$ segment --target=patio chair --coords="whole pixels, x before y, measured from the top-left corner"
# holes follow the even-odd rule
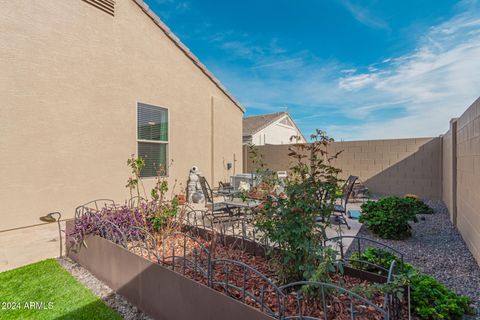
[[[350,175],[346,181],[342,189],[343,189],[342,195],[340,199],[340,203],[334,205],[334,210],[333,214],[338,221],[346,225],[348,229],[352,228],[348,225],[347,218],[347,205],[351,195],[352,195],[353,188],[355,183],[358,178],[357,176]]]
[[[223,196],[224,200],[229,200],[229,201],[233,200],[233,199],[238,192],[234,188],[231,183],[225,182],[221,182],[220,180],[218,189],[216,190],[212,190],[213,195],[222,196]]]
[[[211,210],[213,214],[218,215],[227,215],[231,216],[235,214],[239,209],[239,207],[225,202],[219,201],[221,202],[215,202],[215,196],[219,196],[222,194],[219,194],[211,188],[205,177],[201,176],[199,178],[200,185],[205,199],[205,204],[207,208]]]
[[[358,178],[354,185],[352,193],[352,198],[356,200],[356,201],[360,200],[363,204],[365,201],[366,200],[368,200],[370,196],[368,187],[366,187],[364,183],[359,179]]]

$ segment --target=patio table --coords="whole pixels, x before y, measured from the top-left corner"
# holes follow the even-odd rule
[[[225,197],[223,198],[225,199],[230,199],[230,201],[231,201],[241,193],[239,190],[235,190],[232,188],[226,188],[224,189],[218,189],[220,190],[216,191],[216,195]]]
[[[243,201],[239,199],[240,200],[224,201],[221,203],[225,204],[230,207],[245,208],[249,208],[249,209],[257,207],[261,204],[261,201],[253,199],[248,199],[245,201]]]

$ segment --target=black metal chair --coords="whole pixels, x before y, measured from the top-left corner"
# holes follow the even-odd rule
[[[234,188],[231,183],[219,182],[219,186],[216,190],[212,190],[213,195],[220,196],[221,196],[226,200],[232,201],[235,197],[235,196],[239,194],[239,191],[234,189]]]
[[[370,198],[369,190],[361,180],[362,179],[357,179],[357,180],[354,185],[352,194],[351,196],[353,200],[360,201],[363,203]]]
[[[214,215],[225,215],[232,216],[238,213],[239,207],[223,201],[215,202],[215,196],[222,196],[222,194],[219,194],[212,189],[207,181],[205,177],[201,176],[199,178],[200,185],[205,199],[205,204],[208,209],[211,210]]]
[[[346,225],[348,229],[352,228],[348,225],[347,218],[347,205],[351,195],[352,195],[353,188],[355,183],[358,178],[357,176],[350,175],[346,181],[342,189],[342,196],[340,199],[340,203],[334,205],[334,210],[333,214],[338,221]]]

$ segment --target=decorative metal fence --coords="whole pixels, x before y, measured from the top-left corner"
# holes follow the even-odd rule
[[[349,318],[354,319],[359,316],[364,315],[365,309],[370,309],[367,317],[372,317],[372,313],[379,315],[384,319],[389,319],[389,312],[387,308],[383,308],[354,292],[334,284],[310,281],[300,281],[281,286],[279,289],[283,292],[286,300],[290,299],[294,301],[295,309],[290,311],[284,309],[282,320],[298,319],[305,320],[325,320],[332,319],[331,312],[337,316],[349,316]],[[347,310],[339,307],[335,308],[335,304],[338,304],[338,300],[331,298],[335,293],[337,297],[345,298],[348,308]],[[309,305],[312,295],[321,297],[319,303],[321,307],[313,310]]]
[[[238,217],[216,217],[208,211],[191,208],[175,221],[182,227],[182,232],[174,232],[160,239],[156,238],[144,228],[132,226],[119,226],[108,220],[99,219],[98,235],[117,244],[138,255],[206,285],[248,305],[255,307],[276,319],[283,320],[297,319],[310,320],[331,320],[340,300],[348,304],[348,308],[340,308],[344,314],[353,319],[363,316],[367,309],[378,314],[378,319],[402,319],[402,306],[396,294],[386,292],[380,304],[366,298],[351,290],[334,284],[310,281],[295,282],[278,287],[271,278],[252,267],[240,261],[227,259],[213,259],[211,250],[201,240],[208,242],[214,239],[225,245],[236,245],[241,248],[248,243],[253,244],[253,254],[256,248],[271,246],[256,230],[248,216]],[[372,243],[376,246],[384,248],[396,254],[403,263],[403,254],[393,248],[374,240],[351,236],[340,236],[327,239],[324,244],[333,244],[338,246],[340,256],[339,260],[346,264],[354,261],[347,258],[343,240],[351,238],[355,243],[360,257],[364,243]],[[100,213],[102,204],[108,206],[116,206],[113,200],[99,199],[78,207],[76,213],[76,218]],[[387,274],[387,282],[394,281],[398,266],[394,260],[389,269],[373,265]],[[160,240],[160,246],[156,240]]]
[[[385,277],[390,271],[386,268],[361,259],[362,253],[369,247],[374,247],[390,253],[400,261],[400,268],[403,268],[404,262],[404,256],[401,252],[390,246],[375,240],[367,238],[355,236],[335,236],[337,237],[332,237],[325,240],[325,245],[332,245],[336,249],[338,249],[340,255],[339,260],[343,261],[346,265],[351,265],[352,263],[363,264],[367,266],[371,269],[380,271]],[[346,247],[349,249],[345,251],[345,240],[351,241],[351,245]],[[353,260],[350,255],[354,252],[357,252],[358,258]]]
[[[129,250],[142,257],[155,262],[160,263],[161,259],[158,250],[157,242],[154,236],[150,233],[144,228],[134,226],[128,234],[129,235],[125,236],[127,244],[126,248]]]
[[[101,211],[103,208],[108,207],[115,207],[116,205],[115,201],[110,199],[96,199],[79,206],[75,209],[75,219],[78,219],[86,215],[93,215]]]
[[[199,239],[187,234],[179,232],[175,232],[162,238],[161,251],[161,258],[159,263],[163,266],[171,268],[171,270],[178,272],[193,279],[201,282],[210,286],[210,276],[212,265],[211,260],[212,260],[210,252]]]
[[[271,316],[278,319],[282,319],[282,304],[284,296],[280,289],[276,286],[272,280],[257,270],[242,262],[228,259],[214,259],[212,263],[210,278],[210,284],[212,288],[247,304],[257,308]]]

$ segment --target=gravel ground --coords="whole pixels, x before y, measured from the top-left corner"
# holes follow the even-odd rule
[[[462,295],[466,295],[471,297],[474,304],[478,311],[475,319],[480,319],[480,268],[471,254],[458,231],[455,229],[449,219],[448,211],[444,204],[440,201],[425,201],[434,209],[435,213],[430,215],[419,215],[419,223],[412,223],[412,237],[402,241],[381,239],[370,233],[364,225],[358,234],[360,236],[377,240],[393,247],[403,253],[406,261],[425,273],[435,277],[451,289]],[[354,245],[348,250],[355,250]]]
[[[121,315],[123,319],[130,320],[151,320],[151,318],[132,305],[124,298],[115,292],[105,284],[92,275],[89,271],[84,268],[77,263],[68,258],[57,259],[58,263],[70,273],[86,287],[90,289],[96,296],[100,298],[111,308],[117,311]]]

